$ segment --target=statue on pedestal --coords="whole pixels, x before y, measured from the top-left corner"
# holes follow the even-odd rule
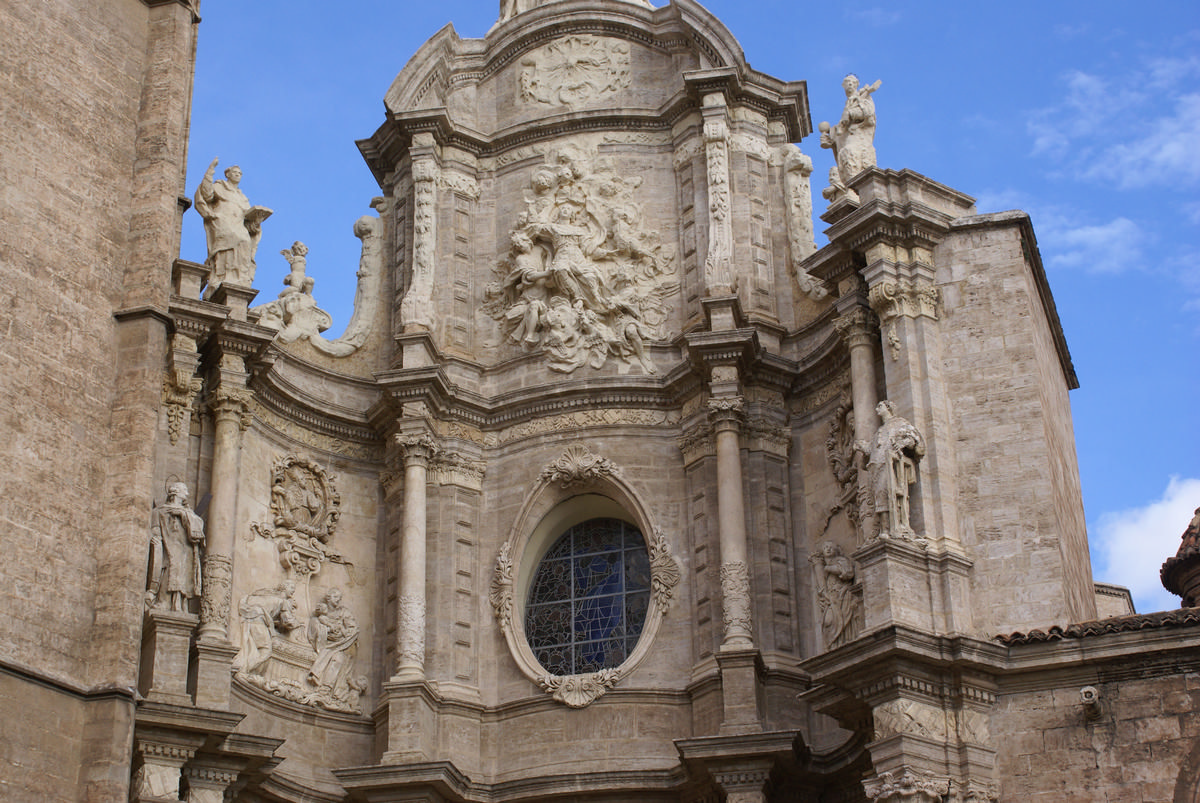
[[[896,415],[894,404],[884,399],[875,408],[882,422],[876,432],[872,443],[858,442],[854,448],[868,456],[867,473],[872,503],[869,511],[873,516],[873,523],[863,527],[866,537],[886,538],[890,537],[909,538],[914,536],[910,519],[910,487],[917,480],[917,465],[926,452],[922,435],[909,421]]]
[[[876,125],[875,107],[871,96],[881,85],[881,80],[860,89],[858,78],[851,73],[843,81],[846,101],[841,120],[833,127],[826,121],[819,124],[821,147],[833,150],[837,165],[837,177],[831,170],[829,187],[822,194],[832,202],[853,195],[847,186],[852,179],[865,169],[876,165],[876,155],[873,143]]]
[[[242,175],[241,168],[235,165],[224,170],[225,180],[212,180],[219,160],[213,159],[195,193],[195,208],[204,220],[208,253],[205,264],[211,269],[209,288],[210,292],[226,282],[250,287],[256,272],[255,255],[261,235],[261,222],[272,214],[272,210],[261,206],[252,206],[239,186]]]
[[[152,511],[149,571],[145,601],[148,608],[165,609],[180,612],[188,612],[189,600],[199,596],[202,588],[201,572],[202,564],[201,551],[205,544],[204,524],[201,518],[186,506],[189,495],[187,485],[177,482],[168,487],[166,501]]]

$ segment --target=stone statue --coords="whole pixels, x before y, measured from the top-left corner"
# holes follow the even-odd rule
[[[833,197],[825,193],[825,197],[833,201],[845,196],[845,186],[862,171],[876,165],[876,155],[873,143],[876,125],[875,107],[871,96],[881,85],[881,80],[860,89],[858,78],[851,73],[843,81],[846,101],[842,116],[835,127],[824,121],[819,126],[821,148],[833,149],[840,180],[839,184],[834,184],[831,174],[831,188],[835,188]]]
[[[241,599],[239,609],[243,627],[241,647],[233,662],[233,668],[240,674],[262,676],[262,670],[272,655],[272,639],[275,633],[287,634],[299,626],[295,614],[295,604],[292,597],[296,589],[295,583],[289,579],[274,587],[259,589]]]
[[[272,214],[272,210],[259,206],[252,206],[239,186],[242,175],[241,169],[235,165],[224,170],[225,180],[212,180],[219,160],[214,158],[195,194],[195,208],[204,220],[208,253],[205,264],[211,269],[209,288],[210,292],[226,282],[246,286],[252,285],[256,267],[254,258],[261,235],[261,222]]]
[[[204,524],[201,518],[186,506],[189,495],[187,485],[177,482],[168,486],[166,502],[152,511],[149,572],[145,600],[148,607],[183,612],[188,610],[188,601],[201,595],[202,548],[205,544]]]
[[[923,438],[917,429],[908,421],[895,415],[894,403],[883,399],[875,408],[882,422],[875,434],[872,444],[857,442],[855,448],[868,456],[867,471],[872,503],[869,513],[873,515],[873,524],[864,527],[864,534],[881,538],[893,537],[908,538],[913,536],[910,519],[910,487],[917,480],[917,465],[925,453]]]
[[[291,248],[279,251],[292,267],[283,281],[285,286],[276,300],[251,308],[251,312],[259,314],[259,325],[279,331],[276,340],[284,344],[303,339],[317,340],[320,333],[332,326],[332,317],[326,312],[318,308],[312,292],[316,280],[306,275],[306,258],[308,249],[303,242],[296,241]]]
[[[853,592],[855,569],[850,559],[845,556],[840,547],[827,539],[821,545],[819,553],[809,558],[817,570],[818,602],[822,615],[821,623],[827,649],[833,649],[853,639],[857,634],[857,614],[858,602]]]
[[[359,627],[355,618],[349,610],[342,605],[342,593],[337,587],[326,592],[323,599],[314,607],[308,623],[307,636],[316,656],[307,676],[308,684],[317,687],[311,702],[336,708],[336,703],[346,701],[351,692],[350,684],[352,665],[356,653]]]

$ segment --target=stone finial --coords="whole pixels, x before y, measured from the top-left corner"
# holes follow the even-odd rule
[[[1197,508],[1193,517],[1185,529],[1176,555],[1166,560],[1160,569],[1160,578],[1164,588],[1182,598],[1182,607],[1196,607],[1200,602],[1200,508]]]

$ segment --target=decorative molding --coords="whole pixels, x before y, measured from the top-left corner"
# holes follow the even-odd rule
[[[830,376],[824,383],[808,389],[800,395],[799,400],[793,410],[794,415],[806,415],[815,411],[824,406],[842,394],[844,388],[850,384],[850,373],[847,369]]]
[[[691,138],[686,141],[675,149],[673,155],[673,167],[677,172],[685,165],[689,164],[697,158],[703,151],[703,141],[698,138]]]
[[[547,483],[557,483],[568,490],[589,484],[601,478],[616,477],[621,475],[620,469],[612,460],[591,453],[586,446],[577,444],[568,447],[558,459],[545,467],[539,476],[540,480]]]
[[[938,289],[930,282],[919,279],[903,279],[899,280],[879,282],[870,288],[868,296],[870,306],[885,324],[898,317],[939,319],[937,308],[940,295]]]
[[[901,773],[889,771],[882,773],[875,778],[864,781],[863,785],[867,798],[873,803],[942,803],[945,796],[949,794],[950,784],[949,778],[920,773],[907,769]]]
[[[711,423],[706,420],[702,420],[687,429],[677,440],[678,447],[683,454],[685,465],[689,465],[699,458],[715,454],[714,429]]]
[[[616,669],[605,669],[597,672],[579,675],[559,676],[546,675],[539,678],[538,683],[545,691],[550,692],[555,700],[573,708],[583,708],[615,686],[621,680],[621,673]]]
[[[413,208],[413,239],[411,281],[401,303],[401,321],[406,331],[420,330],[431,331],[434,324],[432,314],[436,248],[436,187],[439,170],[434,157],[426,155],[414,158],[412,168],[414,201]]]
[[[660,428],[676,426],[680,423],[680,413],[676,411],[628,408],[608,408],[583,410],[541,417],[505,428],[488,445],[502,445],[521,439],[549,433],[570,432],[592,427],[624,425]]]
[[[670,553],[665,535],[661,529],[656,529],[649,548],[651,572],[651,588],[652,598],[660,613],[665,614],[681,575],[679,564]]]
[[[438,188],[466,197],[471,200],[478,200],[480,196],[480,188],[477,179],[462,173],[448,170],[439,173],[436,179]]]
[[[478,490],[482,489],[482,483],[486,470],[486,462],[471,460],[455,452],[440,448],[430,461],[429,468],[433,475],[434,481],[441,485],[451,485]]]
[[[382,458],[382,450],[380,445],[354,441],[310,429],[300,422],[281,414],[256,397],[252,407],[252,416],[260,421],[263,425],[296,442],[320,451],[360,460],[376,462]]]
[[[946,712],[926,704],[902,698],[888,701],[873,708],[874,730],[875,740],[881,740],[897,735],[916,735],[943,742],[947,737]]]
[[[550,106],[566,106],[570,108],[600,100],[617,93],[629,86],[631,80],[629,43],[618,39],[583,34],[564,36],[543,46],[522,59],[519,77],[521,96],[525,102]]]

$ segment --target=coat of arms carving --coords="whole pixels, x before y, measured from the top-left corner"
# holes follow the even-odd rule
[[[345,564],[349,570],[350,566],[336,549],[329,543],[335,532],[340,514],[340,497],[331,478],[319,464],[294,455],[288,455],[276,461],[272,469],[271,505],[272,523],[252,523],[251,528],[254,534],[274,541],[280,553],[280,561],[289,574],[308,576],[316,574],[326,561]]]
[[[574,106],[601,99],[628,86],[630,82],[630,49],[627,43],[609,38],[584,35],[573,35],[561,38],[544,46],[521,61],[520,85],[522,98],[527,101],[549,105]]]

